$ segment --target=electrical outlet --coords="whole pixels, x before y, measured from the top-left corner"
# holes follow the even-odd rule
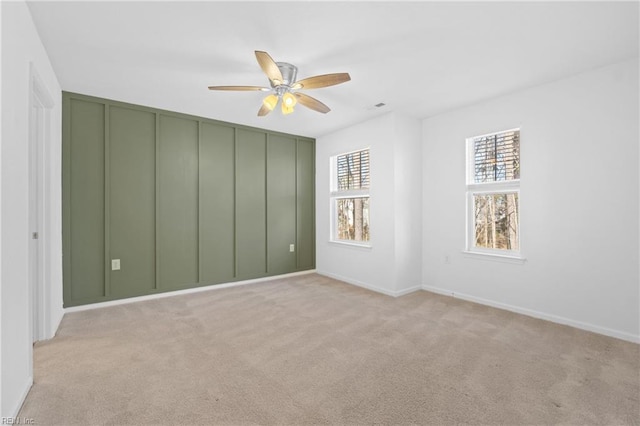
[[[112,271],[113,270],[120,270],[121,266],[120,263],[120,259],[112,259],[111,264]]]
[[[289,249],[290,252],[294,252],[295,250],[295,246],[294,244],[290,244]]]

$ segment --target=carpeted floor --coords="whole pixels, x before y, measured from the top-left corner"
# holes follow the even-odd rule
[[[314,274],[262,283],[88,311],[66,314],[55,339],[35,345],[35,383],[19,415],[34,419],[37,425],[60,424],[204,424],[208,425],[269,424],[303,425],[309,424],[640,424],[640,346],[619,340],[427,292],[418,292],[395,299]]]

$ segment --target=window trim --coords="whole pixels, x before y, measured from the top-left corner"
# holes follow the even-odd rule
[[[463,250],[462,252],[465,258],[484,261],[493,261],[503,263],[520,264],[524,264],[527,260],[526,258],[518,256],[505,255],[501,254],[487,253],[479,253],[479,252]]]
[[[330,211],[329,242],[341,245],[362,248],[372,248],[372,237],[367,241],[344,240],[337,238],[337,200],[348,198],[368,198],[370,207],[371,199],[370,193],[371,181],[371,174],[369,170],[369,187],[356,189],[342,190],[338,190],[337,173],[337,161],[338,157],[362,151],[369,151],[369,169],[371,164],[371,150],[369,146],[335,154],[330,157],[330,180],[329,205]],[[368,218],[370,223],[371,217]]]
[[[474,140],[503,133],[519,131],[521,141],[522,133],[521,128],[512,128],[510,129],[469,137],[465,139],[466,159],[465,168],[466,172],[465,189],[466,205],[465,224],[465,248],[463,252],[468,258],[495,260],[511,263],[522,263],[526,260],[523,255],[522,244],[521,203],[520,178],[504,181],[476,183],[474,172],[475,168],[474,145]],[[519,209],[518,220],[518,250],[494,249],[475,246],[474,199],[474,195],[507,194],[514,193],[518,194],[518,205]]]

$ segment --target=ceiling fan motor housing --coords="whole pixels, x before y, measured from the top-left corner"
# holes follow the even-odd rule
[[[282,85],[289,87],[295,83],[297,75],[297,67],[291,64],[283,62],[276,62],[276,66],[277,65],[283,77],[283,81]],[[271,84],[273,88],[277,87],[272,84]]]

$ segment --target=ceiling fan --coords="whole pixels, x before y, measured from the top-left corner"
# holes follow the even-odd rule
[[[267,116],[280,102],[283,115],[293,113],[293,107],[298,103],[315,111],[323,113],[328,113],[331,109],[318,100],[297,90],[321,88],[340,84],[350,80],[350,75],[346,73],[335,73],[315,76],[296,81],[298,67],[285,62],[275,62],[268,53],[261,51],[255,51],[256,58],[260,66],[269,79],[271,88],[255,86],[209,86],[209,90],[238,91],[271,91],[272,93],[265,98],[261,107],[258,112],[257,116]]]

